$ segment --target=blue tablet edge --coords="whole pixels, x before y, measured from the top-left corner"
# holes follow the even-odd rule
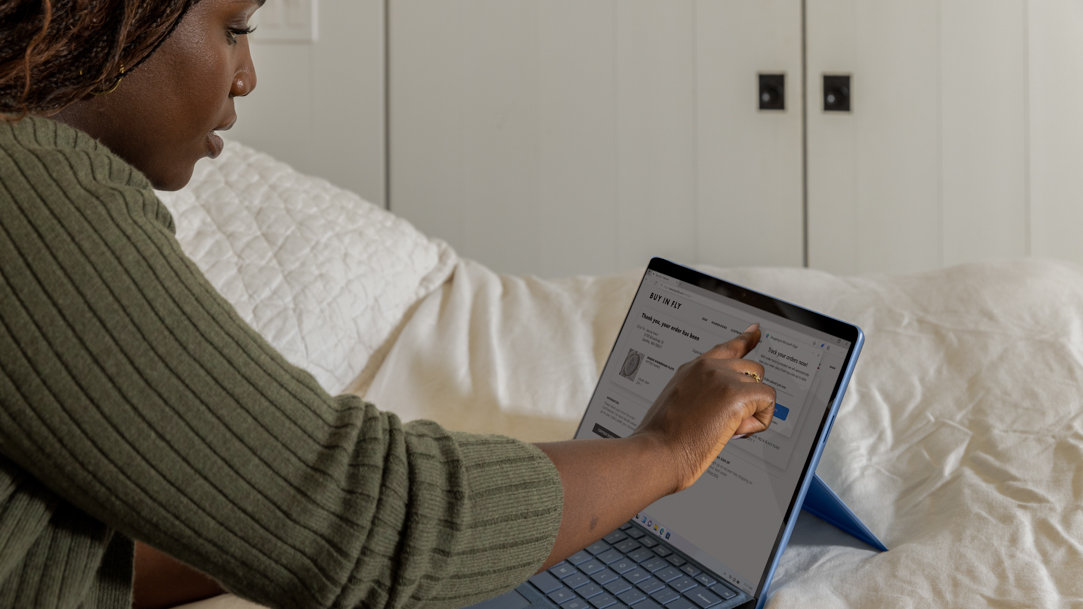
[[[803,510],[833,525],[879,551],[889,550],[846,504],[818,475],[814,475],[810,484],[802,505]]]

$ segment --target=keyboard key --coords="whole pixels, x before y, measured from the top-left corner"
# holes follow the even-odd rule
[[[640,543],[633,539],[628,538],[622,541],[614,546],[616,549],[625,554],[627,554],[641,547]]]
[[[684,575],[680,570],[673,566],[669,565],[658,571],[654,572],[654,576],[665,582],[668,582],[683,576]]]
[[[642,562],[656,557],[656,555],[650,550],[646,548],[641,548],[628,554],[628,557],[637,562]]]
[[[718,583],[710,587],[710,590],[724,600],[728,600],[736,596],[738,593],[723,583]]]
[[[565,587],[561,587],[548,593],[547,596],[553,603],[562,604],[578,597],[573,591]]]
[[[643,537],[640,541],[645,547],[652,548],[656,546],[660,543],[656,538],[652,537]]]
[[[625,523],[621,525],[618,529],[622,531],[627,531],[630,529],[635,529],[634,525],[630,521],[626,521]]]
[[[562,580],[564,585],[570,588],[575,589],[587,584],[591,582],[585,574],[578,572]]]
[[[603,593],[589,599],[590,604],[594,606],[597,609],[603,609],[617,603],[616,598],[607,593]]]
[[[592,582],[575,590],[578,595],[588,599],[602,593],[603,589],[597,584]]]
[[[517,592],[527,599],[530,603],[532,605],[539,607],[551,605],[546,599],[544,595],[533,585],[527,585],[516,588]]]
[[[656,578],[652,577],[649,577],[636,584],[638,588],[647,594],[650,594],[664,587],[664,584]]]
[[[609,569],[604,569],[591,575],[591,578],[597,583],[603,586],[619,577],[616,573]]]
[[[567,559],[567,561],[575,565],[579,565],[591,559],[592,555],[588,552],[583,550],[574,554]]]
[[[620,574],[623,574],[637,567],[636,563],[625,557],[609,565],[611,569]]]
[[[605,541],[612,545],[616,544],[626,539],[627,539],[627,535],[621,530],[617,530],[603,537]]]
[[[618,599],[625,604],[630,606],[647,599],[647,596],[641,591],[635,588],[629,588],[629,589],[617,595]]]
[[[622,593],[632,588],[631,584],[625,580],[618,578],[604,585],[604,589],[613,595],[618,596]]]
[[[681,597],[680,594],[671,588],[667,587],[664,587],[651,594],[652,598],[659,603],[665,605]]]
[[[625,579],[635,584],[650,577],[650,573],[639,567],[637,567],[623,574]]]
[[[683,597],[679,597],[679,598],[666,605],[666,609],[695,609],[696,606],[689,600]]]
[[[542,593],[547,594],[552,591],[562,587],[561,582],[547,571],[536,574],[528,580],[537,587]]]
[[[640,566],[645,569],[653,573],[669,566],[669,562],[660,557],[655,556],[654,558],[643,562]]]
[[[706,573],[701,573],[695,576],[696,581],[698,581],[702,586],[709,587],[717,583],[715,579]]]
[[[659,556],[663,557],[667,557],[671,555],[673,551],[667,547],[663,545],[659,545],[652,550]]]
[[[638,539],[642,537],[646,534],[641,528],[633,526],[629,524],[629,528],[625,530],[629,537],[634,539]]]
[[[586,551],[593,555],[597,555],[607,551],[611,548],[611,545],[603,540],[599,540],[586,548]]]
[[[616,549],[615,548],[607,551],[596,556],[596,558],[607,565],[624,558],[624,554]]]
[[[565,561],[562,561],[549,569],[548,571],[558,578],[563,579],[578,572],[578,570],[572,565]]]
[[[705,588],[699,587],[684,595],[688,598],[702,609],[707,609],[721,603],[722,599]]]
[[[670,586],[679,592],[684,593],[688,590],[698,587],[698,583],[690,577],[686,576],[683,576],[669,583]]]
[[[662,609],[664,608],[652,600],[648,598],[635,606],[638,609]]]
[[[590,605],[586,600],[576,597],[561,605],[561,609],[590,609]]]
[[[680,568],[690,576],[694,577],[701,572],[698,568],[691,564],[686,564]]]
[[[668,561],[675,566],[680,567],[686,564],[687,561],[682,557],[676,554],[674,554],[666,558]]]
[[[579,565],[579,569],[585,574],[590,575],[605,568],[605,564],[595,558],[590,560]]]

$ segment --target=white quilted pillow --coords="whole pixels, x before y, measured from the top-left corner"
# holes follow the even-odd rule
[[[223,296],[233,304],[239,313],[290,361],[310,371],[327,391],[339,392],[363,373],[371,374],[410,307],[444,281],[451,273],[457,256],[444,242],[426,237],[406,221],[326,181],[301,174],[285,164],[233,141],[216,161],[199,163],[189,187],[177,193],[158,193],[175,217],[178,241]]]

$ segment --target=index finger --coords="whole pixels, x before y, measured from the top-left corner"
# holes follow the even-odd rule
[[[707,357],[726,359],[741,359],[751,351],[758,343],[761,337],[761,331],[758,323],[754,323],[743,332],[735,337],[724,343],[715,346],[704,354]]]

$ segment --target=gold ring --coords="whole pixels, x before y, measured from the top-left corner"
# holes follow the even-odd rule
[[[754,372],[748,371],[743,371],[743,375],[744,374],[751,377],[758,383],[762,383],[762,377],[758,374]]]

